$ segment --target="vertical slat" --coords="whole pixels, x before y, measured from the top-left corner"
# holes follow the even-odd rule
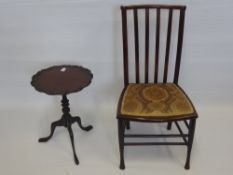
[[[135,62],[136,78],[136,83],[140,83],[140,78],[139,71],[140,73],[139,66],[139,44],[138,29],[138,16],[137,9],[132,10],[134,11],[134,30],[135,46]]]
[[[159,50],[160,34],[160,8],[157,9],[156,25],[156,42],[155,57],[155,68],[154,79],[154,83],[157,83],[158,82],[158,78],[159,64]]]
[[[124,71],[124,83],[125,87],[127,86],[129,81],[128,74],[128,44],[127,27],[127,18],[126,9],[123,7],[121,7],[122,17],[122,28],[123,44],[123,55],[124,59],[123,57]]]
[[[170,45],[171,36],[172,20],[173,10],[171,9],[169,9],[169,13],[168,24],[167,36],[166,49],[165,61],[164,68],[163,83],[166,83],[167,82],[168,66],[169,61]]]
[[[179,24],[178,37],[177,49],[176,60],[175,66],[174,79],[174,83],[177,84],[178,84],[178,80],[180,67],[181,56],[182,52],[183,38],[184,25],[185,15],[185,8],[183,9],[181,9],[180,12]]]
[[[145,13],[145,83],[148,83],[148,79],[149,65],[149,10],[150,9],[146,8]]]

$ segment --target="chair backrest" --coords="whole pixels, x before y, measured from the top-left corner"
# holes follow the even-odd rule
[[[186,6],[174,5],[131,5],[127,6],[121,6],[122,20],[123,48],[124,77],[124,81],[125,87],[129,82],[129,63],[132,58],[136,65],[132,67],[135,69],[135,83],[152,83],[149,81],[149,77],[151,66],[149,67],[149,63],[154,62],[154,66],[153,77],[153,83],[158,83],[159,79],[159,69],[161,60],[163,60],[162,73],[162,82],[166,84],[168,77],[169,61],[171,48],[174,48],[175,52],[174,57],[174,71],[173,82],[177,84],[178,82],[179,73],[181,57],[183,40],[183,36],[185,15]],[[162,19],[165,23],[166,29],[161,30],[162,24]],[[141,73],[144,74],[144,82],[140,80]],[[171,38],[176,37],[176,41],[171,44]],[[139,65],[142,60],[144,61],[144,68]],[[133,41],[129,41],[129,34],[132,35],[131,40]],[[143,19],[144,23],[140,22],[138,19]],[[139,15],[144,16],[146,18],[139,18]],[[129,55],[130,48],[133,54]],[[151,46],[154,41],[154,46],[152,49]],[[177,18],[176,23],[174,23],[175,17]],[[131,33],[129,29],[131,23]],[[153,28],[155,32],[151,32]],[[162,34],[166,35],[162,38]],[[164,42],[160,41],[164,38]],[[155,55],[151,56],[151,52]],[[153,15],[154,20],[151,20]],[[142,73],[140,69],[144,70]],[[143,28],[140,31],[140,27]],[[163,44],[163,49],[161,48]],[[152,57],[152,62],[150,58]]]

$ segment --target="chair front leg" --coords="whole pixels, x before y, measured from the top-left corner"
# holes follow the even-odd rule
[[[119,142],[120,158],[120,169],[125,169],[124,156],[124,137],[125,125],[125,121],[121,119],[118,119],[118,136]]]
[[[193,142],[194,136],[195,131],[196,119],[192,119],[190,120],[189,129],[188,139],[187,152],[187,156],[185,165],[185,169],[189,169],[190,167],[190,159],[192,146]]]

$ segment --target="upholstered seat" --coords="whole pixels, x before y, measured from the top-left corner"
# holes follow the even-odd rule
[[[139,118],[143,117],[144,118],[153,118],[161,120],[171,118],[173,119],[176,118],[190,117],[190,116],[194,115],[195,111],[190,101],[183,91],[180,87],[173,83],[160,83],[156,84],[129,84],[123,92],[123,95],[120,107],[120,115],[127,115],[130,117]]]

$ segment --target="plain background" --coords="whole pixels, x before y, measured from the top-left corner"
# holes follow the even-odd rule
[[[125,1],[117,0],[0,0],[0,80],[1,84],[0,97],[0,173],[5,175],[22,174],[114,174],[202,174],[233,174],[233,151],[232,128],[233,82],[232,78],[233,70],[233,25],[232,21],[233,13],[233,0],[166,0],[129,0]],[[120,4],[140,4],[152,3],[183,4],[187,5],[186,21],[180,80],[180,84],[190,97],[195,105],[200,116],[198,120],[190,170],[186,172],[183,168],[186,153],[186,149],[179,147],[139,147],[126,149],[126,170],[121,172],[118,168],[119,158],[117,136],[117,125],[115,117],[118,98],[123,87],[121,21]],[[74,131],[77,154],[80,160],[80,166],[74,166],[69,137],[66,131],[62,128],[57,129],[52,140],[45,144],[37,144],[37,138],[48,135],[51,122],[60,118],[60,96],[49,96],[36,91],[30,86],[31,76],[39,70],[57,64],[78,64],[88,68],[93,72],[94,76],[92,84],[81,92],[69,96],[72,114],[77,114],[81,116],[84,124],[90,124],[94,125],[94,130],[86,133],[74,126]],[[140,124],[133,124],[130,132],[137,131],[165,131],[165,125],[152,125],[136,127]]]

